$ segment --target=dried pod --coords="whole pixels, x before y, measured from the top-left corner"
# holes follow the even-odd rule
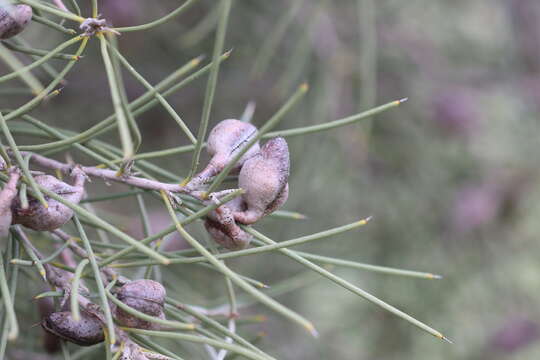
[[[165,319],[164,308],[164,304],[166,293],[165,288],[158,282],[152,280],[142,279],[127,283],[119,289],[116,295],[119,300],[128,306],[138,311],[148,315],[162,319]],[[145,329],[159,329],[158,325],[141,319],[134,316],[117,307],[116,310],[116,319],[121,325],[129,327]]]
[[[8,181],[0,192],[0,237],[7,236],[12,220],[12,215],[11,206],[13,201],[17,194],[17,183],[20,177],[20,172],[16,168],[12,167],[9,172],[10,176]]]
[[[288,197],[289,157],[288,147],[285,139],[278,137],[270,140],[262,147],[260,152],[255,156],[246,161],[241,170],[239,176],[239,187],[246,190],[242,197],[247,207],[246,210],[233,213],[235,220],[244,224],[250,224],[254,223],[264,216],[274,211],[283,205]]]
[[[219,244],[228,249],[235,250],[245,248],[250,243],[252,236],[244,231],[235,223],[233,214],[245,210],[245,203],[241,197],[237,197],[209,214],[204,224],[206,229],[213,239]]]
[[[104,341],[104,334],[101,321],[96,317],[85,312],[81,312],[81,318],[78,322],[73,319],[71,312],[67,311],[56,312],[49,315],[42,320],[41,325],[46,331],[55,335],[63,339],[82,346],[90,346]]]
[[[27,5],[16,5],[10,6],[0,7],[0,39],[7,39],[16,35],[23,31],[32,18],[32,8]]]
[[[48,203],[47,209],[36,199],[29,196],[29,205],[27,209],[22,208],[19,198],[14,200],[12,207],[13,219],[12,224],[20,224],[31,229],[39,231],[51,231],[60,227],[70,220],[73,215],[73,210],[61,203],[49,197],[45,197]],[[63,182],[53,176],[47,175],[39,175],[34,177],[37,184],[61,196],[66,200],[75,204],[79,203],[84,194],[84,187],[85,175],[79,171],[74,173],[75,180],[73,186]]]
[[[43,347],[47,353],[54,353],[59,351],[61,347],[60,341],[59,337],[52,333],[45,330],[42,340]],[[39,313],[41,320],[47,317],[54,312],[54,303],[53,298],[49,297],[42,297],[37,300],[37,305]],[[50,291],[50,287],[45,290]]]
[[[190,182],[189,187],[195,188],[201,185],[209,178],[219,173],[243,146],[257,134],[257,128],[251,124],[234,119],[228,119],[220,122],[212,129],[209,135],[207,143],[207,151],[212,157],[208,165]],[[232,171],[238,170],[246,160],[255,155],[259,150],[259,144],[255,143],[239,160],[236,164]]]

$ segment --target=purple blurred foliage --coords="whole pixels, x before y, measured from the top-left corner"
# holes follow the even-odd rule
[[[130,26],[135,25],[140,23],[144,9],[142,9],[141,4],[132,0],[102,0],[100,4],[100,11],[105,19],[106,18],[114,27]]]
[[[459,190],[454,200],[454,205],[452,211],[452,222],[454,230],[461,233],[467,232],[487,224],[494,222],[499,211],[502,201],[501,194],[496,184],[490,183],[478,183],[468,185]]]
[[[459,190],[454,198],[451,217],[453,230],[459,233],[465,233],[481,227],[496,223],[501,223],[514,220],[524,194],[537,181],[536,177],[533,173],[525,171],[514,172],[498,170],[499,171],[485,171],[486,175],[485,180],[467,184]]]
[[[433,105],[433,121],[445,134],[450,135],[467,137],[474,136],[474,133],[478,130],[480,118],[478,113],[473,94],[467,88],[457,87],[445,89],[434,95]]]
[[[540,324],[522,315],[518,315],[508,319],[493,333],[491,338],[489,341],[489,345],[492,350],[501,351],[507,353],[513,353],[539,340],[540,338]]]

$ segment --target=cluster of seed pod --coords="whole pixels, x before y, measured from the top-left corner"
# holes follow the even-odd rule
[[[32,196],[28,196],[28,206],[24,207],[18,194],[17,185],[20,175],[19,170],[14,167],[7,169],[10,176],[8,181],[0,193],[0,236],[6,235],[10,225],[19,224],[31,229],[38,231],[51,231],[59,228],[72,218],[73,214],[73,210],[60,202],[47,196],[44,198],[47,202],[47,207]],[[41,174],[34,175],[34,179],[37,184],[74,204],[78,204],[84,196],[84,184],[87,176],[76,166],[71,174],[74,180],[73,185],[68,184],[51,175]]]
[[[27,5],[14,5],[10,6],[6,6],[0,7],[0,39],[4,40],[12,37],[18,34],[23,31],[32,18],[32,8]]]
[[[71,312],[64,307],[61,311],[47,314],[41,321],[41,325],[47,333],[81,346],[90,346],[104,341],[104,317],[98,307],[79,294],[79,299],[84,299],[81,303],[81,317],[79,321],[74,320]],[[164,304],[166,293],[165,288],[157,281],[143,279],[129,282],[120,287],[116,293],[116,298],[126,305],[144,314],[165,320],[164,309]],[[156,324],[140,319],[117,306],[114,311],[114,316],[117,323],[122,326],[151,330],[160,329]],[[136,352],[136,348],[132,348],[125,351]]]
[[[210,214],[205,223],[205,227],[214,240],[226,248],[233,249],[245,248],[251,240],[251,236],[243,231],[236,223],[247,224],[252,224],[281,207],[288,198],[288,181],[290,164],[288,147],[286,142],[281,136],[270,140],[261,147],[257,142],[249,148],[234,166],[233,170],[239,171],[238,184],[245,192],[242,196],[231,201]],[[229,162],[251,139],[257,135],[257,129],[251,124],[233,119],[228,119],[220,122],[210,132],[207,149],[212,158],[206,168],[187,185],[192,187],[204,184],[207,179],[219,173]]]

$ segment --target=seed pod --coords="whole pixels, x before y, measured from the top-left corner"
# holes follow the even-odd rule
[[[236,212],[234,215],[235,220],[244,224],[250,224],[254,223],[264,216],[276,210],[284,204],[288,197],[289,157],[288,147],[285,139],[280,137],[269,140],[262,148],[260,153],[246,161],[241,170],[239,176],[239,187],[246,190],[242,197],[247,207],[245,211]]]
[[[204,224],[205,228],[214,240],[217,243],[230,250],[236,250],[246,248],[249,244],[252,238],[252,236],[244,231],[235,223],[233,215],[236,212],[242,212],[245,208],[245,203],[241,197],[237,197],[227,203],[209,214]]]
[[[142,279],[127,283],[119,289],[116,295],[119,300],[128,306],[138,311],[148,315],[162,319],[165,319],[164,308],[164,304],[166,293],[165,288],[158,282],[152,280]],[[116,319],[121,325],[129,327],[145,329],[159,329],[159,325],[143,320],[132,315],[117,307],[116,310]]]
[[[55,353],[59,351],[61,347],[60,340],[57,336],[51,333],[52,332],[45,331],[42,339],[42,343],[43,347],[47,353]],[[53,298],[49,297],[38,298],[37,302],[38,311],[41,319],[45,318],[54,312],[54,303]],[[50,291],[50,288],[45,289]]]
[[[195,188],[201,185],[209,178],[219,173],[243,146],[257,134],[257,128],[251,124],[234,119],[228,119],[220,122],[212,129],[209,135],[207,143],[207,151],[212,157],[208,165],[190,182],[189,187]],[[238,170],[246,160],[255,155],[259,150],[259,144],[255,143],[239,160],[236,164],[232,171]]]
[[[17,194],[17,183],[20,177],[20,173],[17,168],[12,167],[10,170],[10,176],[8,181],[0,192],[0,237],[7,236],[12,220],[12,212],[11,208],[13,201]]]
[[[7,39],[16,35],[23,31],[32,18],[32,8],[27,5],[17,5],[11,6],[0,7],[0,39]]]
[[[23,209],[18,198],[14,200],[12,207],[13,219],[12,224],[19,224],[37,231],[51,231],[60,227],[70,220],[73,215],[73,210],[59,202],[46,196],[48,207],[46,208],[36,199],[29,196],[29,205],[27,209]],[[79,203],[84,194],[84,187],[85,175],[81,172],[76,172],[74,185],[70,185],[59,180],[53,176],[47,175],[39,175],[34,177],[37,184],[61,196],[65,199],[75,204]]]
[[[101,321],[97,318],[85,312],[81,312],[81,319],[77,323],[72,317],[71,312],[67,311],[56,312],[49,315],[42,320],[41,324],[44,330],[57,336],[63,339],[82,346],[90,346],[104,341],[104,334]]]

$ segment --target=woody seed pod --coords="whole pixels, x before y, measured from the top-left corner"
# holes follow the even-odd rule
[[[257,128],[251,124],[234,119],[228,119],[220,122],[212,129],[209,135],[207,143],[207,151],[212,157],[209,163],[190,183],[190,187],[194,188],[202,184],[209,178],[219,173],[243,146],[257,134]],[[239,169],[245,161],[254,155],[259,151],[259,144],[255,143],[238,161],[232,171]]]
[[[164,304],[166,293],[165,288],[158,282],[152,280],[143,279],[130,282],[121,287],[118,291],[116,295],[119,300],[128,306],[138,311],[148,315],[162,319],[165,319],[164,308]],[[143,320],[132,315],[117,307],[115,312],[117,320],[122,326],[145,329],[159,329],[159,325]]]
[[[0,7],[0,39],[7,39],[16,35],[23,31],[32,18],[32,8],[27,5],[17,5],[11,6]]]
[[[276,210],[284,204],[288,197],[288,181],[290,164],[288,147],[285,139],[278,137],[270,140],[262,147],[260,153],[246,161],[241,170],[239,176],[239,187],[246,190],[242,197],[247,207],[245,211],[235,212],[234,219],[243,224],[250,224],[254,223],[264,216],[269,214]]]
[[[71,312],[67,311],[56,312],[49,315],[42,320],[41,324],[44,330],[57,336],[63,339],[82,346],[90,346],[104,341],[104,334],[101,321],[97,318],[85,312],[81,312],[81,318],[78,322],[73,319]]]
[[[51,231],[60,227],[70,220],[73,215],[73,210],[61,203],[51,198],[47,197],[48,207],[44,207],[37,199],[29,196],[29,208],[23,209],[18,198],[14,200],[12,207],[13,219],[12,224],[20,224],[31,229],[39,231]],[[53,176],[47,175],[39,175],[34,177],[37,184],[61,196],[65,199],[75,204],[79,203],[84,194],[84,187],[85,175],[81,172],[76,172],[75,177],[74,185],[70,185],[59,180]]]
[[[252,236],[241,229],[234,221],[233,214],[245,210],[245,203],[241,197],[237,197],[230,201],[225,205],[214,211],[209,214],[204,224],[204,226],[215,242],[230,250],[236,250],[246,248],[252,238]]]
[[[13,200],[17,194],[17,183],[20,177],[20,173],[16,168],[12,167],[10,170],[10,176],[8,181],[0,192],[0,237],[7,236],[12,220],[12,214],[11,207]]]

